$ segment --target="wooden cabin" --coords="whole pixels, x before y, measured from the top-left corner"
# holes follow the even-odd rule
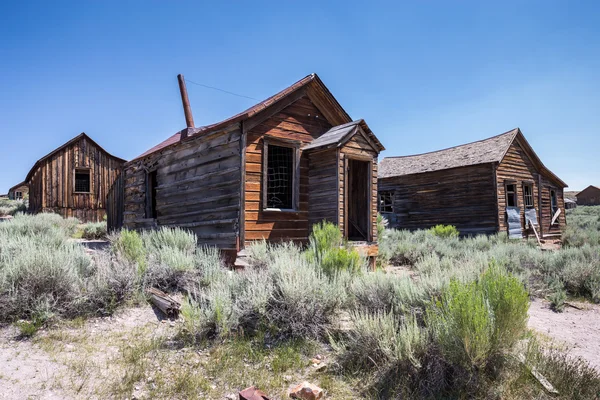
[[[82,133],[38,160],[29,172],[25,181],[29,188],[29,212],[33,213],[46,212],[54,212],[66,217],[75,217],[84,222],[102,221],[106,213],[106,202],[108,191],[121,172],[125,160],[114,156],[110,154],[84,133]]]
[[[364,120],[353,121],[316,74],[312,74],[243,112],[218,123],[198,128],[194,128],[184,83],[180,77],[180,85],[188,127],[184,129],[125,165],[122,184],[124,195],[120,199],[119,190],[114,190],[114,212],[109,213],[109,228],[150,229],[163,226],[189,229],[197,235],[200,243],[217,247],[234,256],[253,241],[265,239],[270,242],[293,241],[306,244],[313,224],[325,220],[337,224],[345,238],[363,244],[369,256],[377,255],[376,203],[377,161],[379,152],[384,149]],[[121,207],[123,212],[122,222],[119,215]]]
[[[20,183],[10,188],[8,194],[8,198],[11,200],[22,200],[27,199],[29,194],[29,190],[28,185],[24,182],[20,182]]]
[[[378,199],[379,212],[389,219],[391,227],[411,230],[426,229],[438,224],[453,225],[464,235],[510,231],[512,237],[521,237],[530,233],[529,223],[530,219],[539,234],[546,236],[559,235],[566,222],[565,217],[563,190],[567,185],[544,166],[518,128],[497,136],[479,141],[438,151],[418,155],[386,158],[379,164]]]
[[[582,191],[576,194],[577,204],[580,205],[600,205],[600,188],[592,185],[591,185]]]

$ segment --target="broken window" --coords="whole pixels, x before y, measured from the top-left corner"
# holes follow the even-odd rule
[[[392,213],[393,211],[393,191],[383,191],[379,192],[378,206],[378,211],[381,213]]]
[[[533,208],[534,206],[533,193],[533,185],[529,184],[524,184],[523,187],[524,204],[526,208]]]
[[[510,184],[506,184],[506,198],[507,206],[510,207],[517,207],[517,200],[516,185],[511,183]]]
[[[146,180],[146,218],[156,219],[157,217],[156,197],[157,193],[157,172],[155,169],[154,171],[148,172]]]
[[[79,169],[75,171],[75,192],[82,193],[88,193],[91,191],[90,178],[90,169],[85,169],[79,170]]]
[[[294,160],[295,148],[291,147],[278,146],[270,144],[266,146],[267,150],[266,187],[266,208],[281,209],[294,209],[293,201],[294,187]]]

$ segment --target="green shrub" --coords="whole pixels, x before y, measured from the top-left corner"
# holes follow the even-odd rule
[[[28,205],[27,201],[22,200],[18,200],[0,199],[0,216],[6,216],[10,215],[13,216],[19,213],[23,213],[27,211]]]
[[[106,222],[91,222],[85,224],[82,228],[82,237],[86,239],[92,240],[105,238],[107,235],[107,226]]]
[[[567,299],[566,291],[562,289],[557,290],[548,296],[548,300],[550,301],[550,306],[553,311],[558,312],[562,312],[564,311],[565,303]]]
[[[307,252],[307,258],[312,262],[316,264],[320,264],[323,258],[328,251],[334,248],[339,248],[342,244],[342,235],[338,227],[330,222],[323,221],[314,225],[313,224],[312,232],[309,238],[309,246]]]
[[[442,296],[441,300],[427,311],[429,324],[440,348],[449,361],[468,369],[473,368],[480,369],[485,367],[492,358],[511,348],[526,331],[527,312],[529,305],[527,293],[521,282],[492,263],[490,267],[478,281],[467,283],[452,280]]]
[[[119,256],[122,257],[127,261],[136,264],[139,276],[143,275],[147,267],[147,263],[146,259],[147,253],[142,237],[135,231],[132,231],[124,229],[110,237],[112,250]]]
[[[429,233],[435,236],[443,238],[450,238],[457,237],[459,236],[459,232],[456,228],[455,226],[449,225],[436,225],[428,230]]]
[[[353,328],[340,339],[330,338],[332,346],[337,354],[338,361],[343,368],[353,371],[359,371],[363,372],[377,368],[381,370],[401,366],[410,366],[416,369],[421,368],[421,360],[426,350],[428,339],[427,330],[420,328],[414,316],[410,316],[401,321],[392,312],[385,312],[367,313],[358,311],[352,314]]]
[[[366,260],[363,260],[357,250],[349,247],[343,243],[341,232],[337,226],[329,222],[323,221],[313,226],[313,230],[309,239],[309,245],[306,254],[306,258],[311,262],[319,266],[330,278],[343,271],[354,274],[360,272],[362,268],[366,265]]]

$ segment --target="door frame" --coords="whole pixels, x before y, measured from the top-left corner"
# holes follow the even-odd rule
[[[348,219],[349,199],[351,198],[348,194],[349,186],[348,181],[350,164],[349,160],[359,161],[368,163],[367,184],[367,200],[368,204],[367,217],[367,222],[368,229],[366,241],[371,243],[373,240],[372,211],[373,201],[372,197],[373,185],[372,181],[373,175],[373,163],[374,161],[372,157],[361,156],[357,155],[351,155],[344,153],[344,205],[343,209],[344,213],[344,230],[343,234],[344,238],[348,240],[348,234],[349,230]]]

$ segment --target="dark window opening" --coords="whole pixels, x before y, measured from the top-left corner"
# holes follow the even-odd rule
[[[378,207],[379,205],[378,211],[381,213],[392,213],[393,211],[393,192],[391,191],[381,191],[380,193],[379,191]]]
[[[23,198],[23,196],[22,192],[18,191],[16,191],[14,197],[15,200],[22,200]]]
[[[525,184],[523,187],[524,204],[526,208],[533,208],[534,206],[533,193],[533,186],[529,184]]]
[[[146,214],[146,218],[151,218],[156,219],[157,217],[156,196],[157,194],[157,170],[149,172],[147,175],[146,190],[147,203]]]
[[[90,193],[90,170],[76,170],[75,175],[75,192],[84,193]]]
[[[294,155],[295,149],[290,147],[275,146],[268,144],[267,169],[266,173],[267,177],[266,204],[266,208],[285,209],[293,209],[293,177]]]
[[[506,187],[506,196],[507,206],[510,207],[517,207],[517,202],[516,185],[514,184],[507,184]]]

